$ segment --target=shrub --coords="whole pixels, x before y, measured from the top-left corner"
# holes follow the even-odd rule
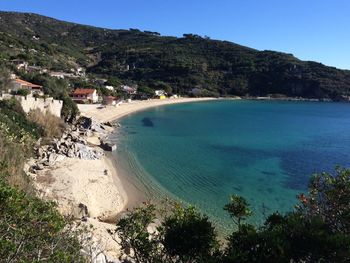
[[[64,120],[69,123],[73,123],[76,119],[77,117],[80,113],[78,108],[75,102],[69,97],[63,97],[63,106],[61,111],[61,115]]]
[[[59,215],[54,204],[50,202],[45,202],[7,185],[1,178],[0,181],[0,258],[5,262],[85,262],[80,253],[80,245],[77,238],[77,233],[67,226],[63,217]]]
[[[28,115],[28,120],[32,122],[37,124],[41,129],[41,134],[44,138],[42,139],[49,140],[55,137],[57,138],[61,136],[65,128],[65,126],[62,120],[49,112],[44,113],[39,109],[34,109],[36,110],[31,110]]]
[[[30,94],[30,90],[26,89],[20,89],[18,90],[13,92],[14,95],[24,96],[28,96]]]

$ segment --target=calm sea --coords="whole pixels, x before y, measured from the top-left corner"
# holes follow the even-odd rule
[[[243,196],[248,200],[254,212],[251,222],[261,224],[264,220],[265,216],[275,211],[284,213],[292,210],[296,202],[296,195],[306,190],[311,174],[323,171],[332,171],[336,165],[350,166],[350,104],[334,103],[267,101],[246,101],[220,100],[216,101],[181,104],[158,107],[125,117],[121,122],[122,126],[114,138],[118,145],[117,153],[127,171],[146,187],[156,198],[167,195],[197,206],[202,212],[206,213],[223,229],[230,227],[230,220],[222,208],[228,201],[229,195],[233,193]]]

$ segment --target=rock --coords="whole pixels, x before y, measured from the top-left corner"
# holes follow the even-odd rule
[[[104,150],[109,151],[115,151],[117,148],[116,144],[114,144],[110,142],[101,140],[101,146]]]
[[[38,163],[39,164],[37,164],[34,166],[33,167],[34,170],[43,170],[44,168],[44,166],[43,165]]]
[[[59,156],[55,153],[51,153],[48,157],[48,165],[51,166],[55,165],[57,161],[58,157]]]
[[[106,123],[102,123],[107,126],[111,127],[115,126],[110,122],[104,122]]]
[[[86,205],[82,203],[79,203],[78,208],[80,209],[80,213],[82,218],[85,217],[89,217],[89,214],[88,209]]]
[[[67,156],[71,158],[75,157],[76,155],[73,149],[69,149],[67,153]]]

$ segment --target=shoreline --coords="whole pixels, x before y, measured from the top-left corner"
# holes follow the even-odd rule
[[[156,100],[158,99],[143,101],[133,101],[129,103],[124,103],[119,106],[107,106],[106,108],[100,109],[95,105],[79,105],[79,109],[83,108],[84,113],[82,113],[83,116],[90,117],[101,122],[116,122],[129,115],[152,108],[161,106],[184,103],[188,103],[218,100],[215,98],[179,98],[175,99]],[[114,217],[118,218],[123,215],[123,213],[129,209],[135,208],[144,202],[152,200],[153,201],[151,194],[142,183],[138,179],[131,175],[125,164],[119,164],[122,158],[112,153],[105,154],[106,155],[115,172],[113,176],[116,180],[121,182],[121,188],[123,188],[124,198],[125,202],[123,208]]]
[[[162,100],[156,99],[140,101],[132,101],[128,103],[123,103],[117,106],[107,106],[102,109],[100,104],[78,104],[78,106],[82,116],[89,117],[97,120],[101,122],[101,123],[106,122],[116,121],[128,115],[151,108],[159,106],[169,105],[182,103],[199,102],[206,101],[219,100],[216,98],[206,97],[208,98],[184,98],[164,99]]]
[[[151,194],[143,184],[137,180],[127,168],[127,164],[122,165],[122,158],[110,152],[105,152],[105,155],[99,159],[85,159],[65,157],[58,162],[53,166],[37,172],[36,174],[32,174],[40,197],[47,200],[56,201],[58,210],[62,215],[71,216],[86,226],[92,226],[91,230],[96,240],[99,240],[106,245],[106,254],[116,259],[120,252],[120,249],[111,238],[107,230],[113,227],[118,219],[127,211],[142,204],[143,202],[152,200]],[[80,105],[82,116],[89,117],[102,124],[108,122],[117,121],[128,115],[154,107],[181,103],[198,102],[216,100],[215,98],[180,98],[176,99],[137,101],[123,104],[119,106],[108,106],[103,108],[99,105]],[[88,146],[100,151],[100,140],[118,129],[104,125],[103,131],[93,131],[89,136],[83,135],[81,138],[86,140]],[[85,210],[81,208],[85,206]]]

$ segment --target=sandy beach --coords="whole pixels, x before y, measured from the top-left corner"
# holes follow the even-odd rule
[[[91,117],[102,122],[117,120],[127,115],[135,112],[144,110],[149,108],[154,107],[173,104],[193,102],[198,102],[202,101],[215,100],[215,98],[176,98],[172,99],[165,99],[161,100],[157,99],[140,101],[132,101],[128,103],[123,103],[117,106],[108,106],[105,108],[101,108],[101,105],[91,104],[82,104],[78,105],[80,111],[83,116]]]
[[[112,253],[113,257],[117,256],[116,245],[110,238],[106,231],[108,226],[113,227],[114,226],[106,223],[115,224],[116,219],[120,213],[147,200],[147,197],[140,187],[135,184],[121,168],[119,170],[115,160],[111,153],[107,153],[103,158],[95,160],[84,160],[76,158],[66,158],[57,163],[55,166],[47,170],[40,171],[35,175],[35,179],[39,192],[43,198],[53,200],[57,202],[59,211],[65,215],[72,215],[79,220],[84,216],[84,212],[80,205],[86,206],[88,219],[86,224],[91,224],[94,228],[94,234],[96,239],[102,240]],[[172,104],[212,100],[212,98],[178,98],[176,99],[134,101],[115,106],[102,107],[101,105],[78,105],[82,116],[90,117],[100,122],[115,121],[127,115],[153,107]],[[95,133],[85,138],[91,147],[99,148],[101,134]],[[114,129],[110,128],[110,132]]]

